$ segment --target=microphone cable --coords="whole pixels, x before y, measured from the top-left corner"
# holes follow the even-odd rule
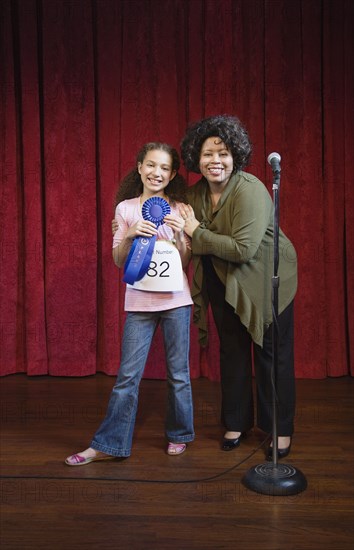
[[[148,479],[105,477],[94,477],[86,478],[78,477],[56,476],[25,475],[0,475],[0,479],[31,479],[48,480],[83,481],[87,482],[92,481],[107,481],[143,483],[170,484],[182,484],[206,482],[215,480],[227,474],[236,469],[246,462],[257,452],[263,447],[270,438],[272,434],[267,434],[266,438],[261,443],[261,444],[243,459],[220,473],[210,476],[202,478],[182,479],[183,480],[160,479],[154,480]]]

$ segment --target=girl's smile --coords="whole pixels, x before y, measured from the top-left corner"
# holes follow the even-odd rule
[[[163,190],[165,189],[176,173],[172,168],[172,160],[170,155],[166,152],[162,150],[152,150],[147,152],[143,162],[138,164],[138,171],[144,186],[143,196],[146,197],[157,195],[164,196]]]

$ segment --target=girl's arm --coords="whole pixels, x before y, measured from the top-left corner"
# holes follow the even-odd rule
[[[178,250],[180,255],[183,268],[187,267],[191,257],[191,249],[187,245],[186,238],[184,232],[184,227],[185,223],[183,219],[179,216],[169,214],[164,218],[164,222],[174,231],[175,244]]]
[[[124,266],[125,262],[130,250],[133,240],[134,239],[124,238],[120,243],[112,249],[112,253],[113,259],[114,262],[117,267],[121,268]]]
[[[129,227],[119,211],[115,213],[117,217],[116,222],[117,227],[115,237],[114,237],[112,253],[114,264],[121,269],[124,265],[132,245],[134,238],[140,236],[150,237],[157,234],[157,230],[154,223],[141,219],[133,225]],[[112,224],[112,230],[113,228],[113,222]]]

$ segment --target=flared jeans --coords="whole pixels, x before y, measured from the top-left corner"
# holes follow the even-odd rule
[[[191,306],[184,306],[178,308],[155,312],[128,312],[123,333],[121,362],[116,382],[113,388],[104,420],[95,434],[91,443],[92,448],[110,455],[120,457],[128,457],[131,453],[133,434],[138,404],[139,387],[153,337],[158,325],[160,324],[164,341],[166,359],[168,392],[165,428],[165,435],[168,441],[176,443],[186,443],[194,439],[192,394],[189,367],[190,323]]]

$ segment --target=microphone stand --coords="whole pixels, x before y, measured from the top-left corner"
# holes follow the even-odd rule
[[[276,496],[286,496],[296,494],[305,490],[307,486],[307,482],[305,477],[302,472],[290,465],[282,463],[278,465],[278,422],[277,389],[276,385],[278,364],[279,334],[278,325],[278,301],[279,279],[278,273],[279,259],[279,199],[280,177],[280,163],[275,167],[273,167],[273,201],[274,205],[273,224],[273,229],[274,233],[273,240],[273,266],[272,289],[272,365],[271,370],[272,392],[272,439],[273,443],[272,452],[272,462],[268,462],[257,465],[248,470],[242,480],[242,483],[249,489],[258,493]]]

